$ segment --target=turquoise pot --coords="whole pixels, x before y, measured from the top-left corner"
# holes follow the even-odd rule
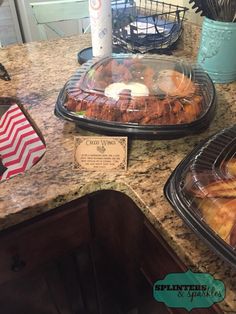
[[[209,75],[215,83],[228,83],[236,80],[236,23],[230,22],[225,22],[215,21],[208,18],[204,18],[202,28],[202,32],[197,62]]]

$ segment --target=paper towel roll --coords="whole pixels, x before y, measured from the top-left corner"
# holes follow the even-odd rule
[[[92,46],[93,56],[98,57],[102,57],[106,56],[111,55],[112,51],[112,28],[111,5],[111,0],[89,0],[89,6],[90,18],[91,28]]]

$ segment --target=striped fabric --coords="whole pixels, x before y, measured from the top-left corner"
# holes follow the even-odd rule
[[[24,172],[32,167],[42,157],[46,150],[45,144],[41,140],[17,104],[13,104],[3,115],[0,119],[0,152],[1,160],[2,164],[6,169],[0,177],[0,181],[8,179],[16,175]]]

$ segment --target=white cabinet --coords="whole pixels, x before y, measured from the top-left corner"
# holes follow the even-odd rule
[[[14,0],[3,0],[3,2],[0,7],[0,42],[2,46],[5,46],[11,44],[17,43],[21,43],[22,42],[22,38],[21,34],[15,6]]]

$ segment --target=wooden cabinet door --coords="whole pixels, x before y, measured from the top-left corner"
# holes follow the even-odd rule
[[[24,275],[54,258],[64,254],[78,247],[83,243],[88,243],[90,240],[90,227],[88,213],[87,202],[86,198],[69,203],[64,206],[59,207],[47,214],[43,214],[38,217],[14,227],[0,233],[0,284],[12,280],[16,279],[22,275]]]
[[[76,200],[31,220],[9,229],[0,234],[0,313],[9,314],[73,314],[77,313],[82,314],[98,314],[98,310],[96,290],[88,289],[88,282],[91,287],[95,285],[94,278],[93,264],[91,258],[90,241],[91,240],[87,198]]]
[[[51,261],[35,271],[33,271],[15,280],[9,281],[0,286],[0,312],[4,314],[93,314],[99,314],[97,296],[96,292],[93,268],[93,264],[90,257],[90,249],[88,245],[82,245],[79,249]]]
[[[141,242],[143,225],[143,217],[142,213],[131,199],[122,193],[113,191],[105,191],[103,192],[95,193],[89,197],[89,209],[91,216],[91,231],[93,235],[94,250],[97,254],[100,261],[104,260],[103,265],[98,266],[105,275],[110,286],[110,291],[116,298],[118,303],[125,308],[135,306],[138,298],[138,291],[140,271],[139,268]]]

